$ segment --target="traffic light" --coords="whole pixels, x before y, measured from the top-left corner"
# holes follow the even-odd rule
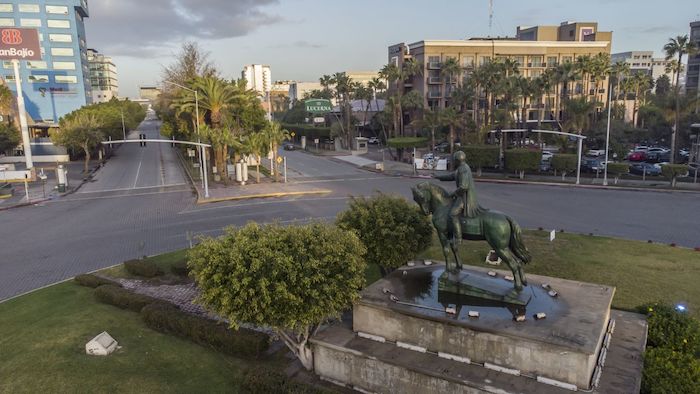
[[[140,146],[142,147],[146,147],[146,141],[145,143],[146,135],[144,134],[140,134],[139,137],[142,141],[140,141]]]

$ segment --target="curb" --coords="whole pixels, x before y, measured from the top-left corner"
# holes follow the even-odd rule
[[[475,182],[489,183],[512,184],[538,185],[545,186],[592,189],[607,190],[620,190],[629,191],[652,192],[681,193],[691,193],[698,194],[700,191],[677,189],[659,189],[639,187],[613,186],[608,185],[608,186],[599,185],[569,184],[550,182],[538,182],[513,180],[480,178],[475,178]]]
[[[218,203],[216,202],[235,201],[252,199],[271,198],[277,198],[291,196],[311,195],[318,194],[329,194],[333,192],[330,190],[312,190],[310,191],[282,192],[265,193],[236,196],[224,197],[220,198],[200,199],[197,200],[197,204]]]

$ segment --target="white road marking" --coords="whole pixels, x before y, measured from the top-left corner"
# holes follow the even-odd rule
[[[167,187],[182,186],[187,184],[185,183],[175,183],[177,184],[172,184],[157,186],[147,186],[128,188],[124,188],[108,189],[92,191],[79,191],[74,194],[87,194],[107,192],[127,191],[131,190],[150,189],[163,187]]]
[[[191,210],[187,210],[177,213],[181,215],[184,214],[195,214],[201,212],[207,211],[241,207],[252,206],[266,205],[279,204],[285,204],[295,202],[327,201],[328,200],[347,200],[353,197],[345,196],[343,197],[312,198],[294,199],[290,199],[271,201],[262,201],[232,205],[220,206],[206,208],[202,208]]]
[[[191,193],[191,190],[174,190],[172,191],[165,191],[145,193],[128,194],[124,194],[112,196],[105,196],[93,197],[70,199],[66,199],[46,201],[46,203],[74,202],[75,201],[86,201],[104,199],[109,199],[129,197],[144,196],[161,194],[180,193],[185,193],[183,192]],[[131,189],[125,189],[128,190],[133,190]]]
[[[134,181],[133,188],[135,189],[136,187],[139,175],[142,162],[143,156],[143,152],[142,150],[141,156],[137,170],[136,176]]]

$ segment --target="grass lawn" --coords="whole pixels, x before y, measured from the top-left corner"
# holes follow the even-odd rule
[[[248,367],[254,367],[263,362],[246,360],[224,355],[188,341],[154,331],[146,327],[139,314],[96,302],[90,288],[82,287],[70,281],[0,304],[0,393],[79,392],[156,392],[179,393],[214,392],[236,392],[241,372]],[[108,331],[123,347],[108,357],[89,356],[85,354],[84,343],[104,330]],[[264,362],[268,367],[286,365],[276,357]]]
[[[526,273],[530,273],[581,281],[616,286],[616,293],[613,300],[613,307],[620,309],[632,309],[644,303],[660,300],[673,304],[680,302],[687,302],[693,315],[700,318],[700,253],[689,249],[672,247],[660,244],[650,244],[643,242],[565,233],[557,233],[556,241],[549,243],[549,232],[525,230],[524,240],[533,257],[533,261],[526,266]],[[484,261],[489,249],[487,242],[463,241],[460,248],[460,256],[465,264],[481,266],[488,266]],[[427,259],[444,260],[439,244],[435,240],[435,245],[420,256]],[[498,267],[506,271],[508,267]]]

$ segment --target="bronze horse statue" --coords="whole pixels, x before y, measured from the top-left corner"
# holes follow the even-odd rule
[[[414,201],[419,204],[425,215],[432,215],[432,222],[438,234],[447,266],[447,271],[451,273],[458,273],[463,267],[458,255],[458,239],[477,240],[486,240],[498,256],[509,267],[513,274],[515,290],[521,291],[527,284],[523,270],[523,265],[531,261],[531,256],[523,242],[519,225],[510,217],[497,211],[485,210],[473,219],[461,217],[462,234],[458,237],[453,236],[450,214],[451,200],[450,194],[441,187],[431,183],[423,182],[412,188]],[[449,258],[451,252],[453,259]]]

